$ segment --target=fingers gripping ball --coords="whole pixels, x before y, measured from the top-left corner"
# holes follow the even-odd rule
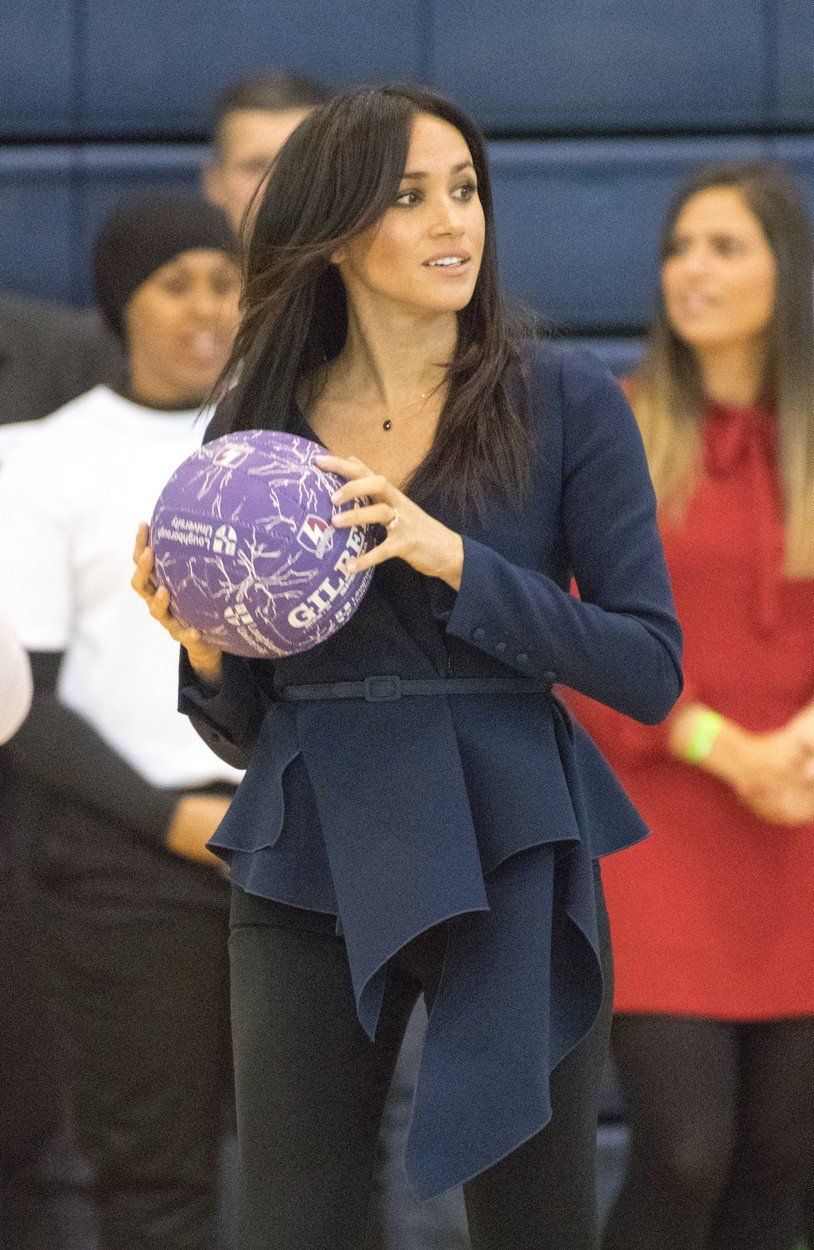
[[[344,564],[374,545],[369,527],[336,528],[330,523],[334,510],[330,497],[344,480],[313,465],[313,458],[326,450],[316,443],[284,432],[254,430],[226,435],[207,444],[180,465],[165,486],[154,508],[149,539],[155,554],[154,578],[169,591],[171,613],[184,624],[199,629],[206,641],[238,656],[271,658],[302,652],[325,640],[349,620],[361,602],[372,577],[372,569],[351,576]]]

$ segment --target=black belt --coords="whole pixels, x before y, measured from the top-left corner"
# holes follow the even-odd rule
[[[549,693],[553,683],[547,679],[458,677],[429,679],[403,679],[397,676],[367,676],[363,681],[283,686],[274,694],[278,699],[297,701],[357,698],[375,702],[393,700],[408,696],[419,696],[487,694],[532,694]]]

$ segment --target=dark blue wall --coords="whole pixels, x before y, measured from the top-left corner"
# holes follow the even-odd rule
[[[335,85],[409,78],[434,85],[463,104],[489,133],[504,286],[569,333],[604,336],[636,333],[648,319],[656,280],[656,238],[667,200],[687,172],[706,160],[753,157],[783,160],[801,177],[814,213],[814,23],[809,0],[687,0],[673,7],[652,0],[523,0],[504,5],[466,0],[299,0],[291,5],[267,0],[42,0],[37,6],[5,7],[0,29],[0,76],[5,88],[0,123],[0,286],[20,293],[80,303],[89,300],[88,257],[92,238],[108,205],[131,188],[197,180],[212,100],[227,79],[251,70],[285,66]]]
[[[814,114],[814,26],[809,0],[687,0],[676,6],[653,0],[524,0],[499,5],[485,0],[304,0],[186,0],[39,0],[38,5],[3,6],[0,76],[4,89],[0,136],[110,136],[154,131],[166,136],[205,135],[211,98],[230,77],[260,66],[286,66],[336,85],[406,77],[434,84],[463,103],[485,128],[532,133],[692,131],[737,131],[811,125]]]

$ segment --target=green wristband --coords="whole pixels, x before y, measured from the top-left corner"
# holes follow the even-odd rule
[[[718,713],[711,710],[706,710],[699,713],[696,719],[691,736],[685,747],[684,756],[687,761],[694,764],[701,762],[709,754],[714,742],[724,725],[724,718]]]

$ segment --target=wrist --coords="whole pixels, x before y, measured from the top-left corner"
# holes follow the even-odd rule
[[[190,663],[198,679],[213,694],[220,686],[223,678],[223,669],[220,657],[213,661],[203,661],[196,657],[190,656]]]
[[[443,569],[437,576],[454,590],[459,591],[462,580],[464,557],[464,549],[462,535],[449,530],[450,536],[449,550],[444,562]]]
[[[748,766],[750,745],[753,736],[733,722],[725,720],[722,729],[702,766],[727,784],[737,788],[741,781]]]
[[[742,771],[750,737],[741,727],[701,704],[692,704],[680,712],[671,723],[669,742],[671,753],[692,766],[700,768],[731,784]]]

